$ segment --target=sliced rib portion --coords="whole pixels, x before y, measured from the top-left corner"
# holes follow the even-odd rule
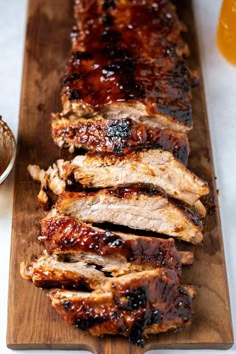
[[[165,332],[172,329],[180,329],[190,324],[192,319],[192,296],[194,292],[192,289],[188,292],[188,288],[180,285],[176,273],[170,270],[159,268],[159,269],[126,275],[109,281],[101,288],[90,293],[79,292],[64,290],[53,290],[49,294],[52,305],[60,315],[68,323],[83,330],[87,330],[91,334],[97,336],[105,334],[118,334],[126,336],[135,344],[144,345],[144,337],[151,333],[158,333]]]
[[[21,274],[23,278],[32,280],[34,285],[45,288],[60,287],[72,289],[97,289],[110,278],[121,276],[125,274],[164,267],[175,270],[179,277],[181,276],[181,264],[191,264],[193,260],[193,254],[190,252],[177,252],[173,239],[162,239],[116,233],[107,230],[105,231],[80,222],[76,218],[65,216],[55,216],[57,217],[48,218],[41,220],[41,236],[39,237],[46,249],[43,254],[29,263],[24,261],[21,265]]]
[[[25,279],[31,279],[35,286],[46,288],[60,287],[70,289],[82,289],[86,288],[88,290],[97,289],[107,280],[107,276],[112,276],[112,270],[121,268],[121,273],[123,268],[123,274],[129,273],[131,270],[127,264],[122,264],[119,262],[108,258],[108,259],[90,254],[83,257],[83,254],[77,255],[76,260],[75,260],[70,253],[64,254],[64,261],[60,260],[56,255],[52,256],[45,254],[30,263],[26,262],[21,263],[21,276]]]
[[[20,266],[20,271],[22,278],[32,281],[35,286],[45,288],[58,288],[90,290],[99,289],[107,281],[111,278],[122,276],[126,274],[134,273],[154,269],[161,266],[166,268],[175,270],[179,277],[181,276],[180,256],[182,264],[192,264],[194,255],[190,252],[177,252],[173,261],[169,258],[168,262],[161,264],[160,258],[163,258],[161,253],[157,254],[148,263],[147,256],[143,263],[135,262],[127,262],[124,257],[114,255],[106,256],[99,256],[98,254],[86,252],[61,252],[58,254],[49,255],[45,250],[42,255],[36,258],[31,262],[22,262]]]
[[[96,254],[87,252],[80,252],[74,253],[65,252],[58,255],[53,255],[51,256],[46,253],[31,263],[21,263],[21,276],[26,279],[31,279],[35,286],[46,288],[60,287],[70,289],[82,289],[86,288],[88,290],[98,289],[110,278],[117,277],[134,272],[138,272],[146,270],[154,269],[153,265],[147,262],[143,264],[136,264],[131,262],[127,262],[124,258],[115,255],[105,256],[100,256]],[[180,268],[179,270],[179,277],[180,275]],[[181,268],[180,263],[179,266]]]
[[[59,213],[78,217],[81,221],[95,223],[100,223],[107,222],[127,226],[134,229],[150,230],[156,232],[179,238],[183,240],[197,244],[202,241],[202,224],[197,214],[189,207],[183,203],[167,196],[162,190],[151,185],[147,185],[137,184],[117,187],[96,192],[65,192],[60,195],[55,205],[56,209]]]
[[[46,288],[51,288],[58,287],[70,289],[85,289],[90,290],[99,289],[107,280],[128,274],[154,269],[159,266],[172,269],[175,265],[175,270],[180,278],[181,274],[180,255],[176,252],[176,259],[172,261],[170,257],[165,264],[161,265],[160,260],[157,260],[158,257],[163,258],[160,253],[155,255],[153,261],[149,262],[147,260],[142,263],[134,262],[127,262],[126,258],[118,255],[101,256],[95,253],[79,251],[81,252],[62,252],[57,255],[55,254],[50,256],[46,252],[41,256],[29,263],[25,262],[21,263],[21,275],[23,278],[32,280],[35,286]]]
[[[207,183],[198,177],[184,166],[183,164],[176,160],[170,152],[161,150],[149,149],[147,150],[137,151],[118,157],[112,154],[98,154],[90,153],[84,156],[78,156],[69,163],[64,165],[63,168],[67,175],[73,172],[74,179],[86,187],[99,188],[118,186],[119,184],[150,183],[165,190],[168,195],[192,205],[201,197],[209,193],[209,189]]]
[[[34,179],[41,182],[41,190],[51,189],[57,195],[63,192],[70,181],[71,177],[85,187],[94,188],[103,188],[116,186],[127,183],[151,183],[155,186],[163,188],[170,196],[183,201],[192,206],[200,197],[209,193],[208,185],[174,158],[172,154],[166,151],[148,149],[150,150],[137,151],[121,156],[116,156],[113,154],[90,154],[77,156],[71,161],[57,160],[47,171],[41,170],[38,166],[32,165],[28,165],[28,171]]]
[[[72,152],[75,148],[83,148],[90,150],[104,152],[112,152],[116,154],[123,154],[129,151],[140,148],[150,148],[163,149],[172,152],[174,156],[184,164],[186,164],[188,159],[189,149],[188,140],[185,134],[173,132],[168,130],[148,127],[142,123],[136,123],[129,118],[109,120],[99,116],[95,119],[84,119],[80,118],[71,120],[61,117],[58,115],[53,115],[51,128],[53,138],[56,144],[61,147],[65,146],[69,146]]]
[[[105,230],[80,222],[77,218],[70,216],[60,216],[48,217],[41,220],[41,235],[39,238],[50,255],[54,254],[59,255],[68,252],[72,254],[76,254],[82,252],[87,252],[102,256],[115,256],[138,265],[149,265],[155,268],[160,266],[175,269],[178,273],[180,269],[180,257],[182,264],[191,264],[193,260],[193,256],[191,252],[177,252],[173,238],[168,239],[140,236],[130,234],[126,234],[119,232],[113,232]]]

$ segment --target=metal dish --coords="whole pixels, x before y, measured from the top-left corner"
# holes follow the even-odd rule
[[[1,115],[0,118],[0,185],[5,180],[11,171],[13,167],[15,159],[16,153],[16,142],[14,136],[12,132],[6,123],[3,121]]]

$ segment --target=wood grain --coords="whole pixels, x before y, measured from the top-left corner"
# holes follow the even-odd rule
[[[195,253],[194,265],[184,270],[184,281],[195,285],[198,295],[194,302],[195,316],[192,326],[181,332],[152,336],[148,339],[144,349],[131,345],[125,338],[115,337],[94,338],[83,332],[66,325],[51,307],[45,291],[36,288],[29,282],[21,279],[19,272],[20,261],[30,259],[32,254],[40,254],[41,247],[36,240],[38,233],[38,223],[44,212],[37,207],[36,198],[38,187],[28,176],[26,168],[29,163],[37,163],[45,168],[56,159],[67,154],[56,147],[51,140],[49,129],[49,114],[60,110],[60,85],[66,60],[69,54],[70,46],[69,35],[73,23],[72,12],[72,1],[56,0],[30,0],[28,10],[26,39],[17,155],[10,267],[7,343],[8,347],[14,349],[86,349],[96,353],[127,353],[138,354],[150,349],[159,348],[228,348],[233,344],[233,339],[226,271],[219,213],[218,209],[211,211],[205,220],[204,245],[200,247],[190,247]],[[209,182],[212,196],[217,204],[210,140],[207,120],[203,84],[194,91],[193,105],[194,119],[194,129],[190,135],[191,153],[189,167]],[[179,10],[184,21],[189,27],[187,38],[192,52],[190,60],[191,67],[200,69],[200,65],[190,0],[178,1]]]

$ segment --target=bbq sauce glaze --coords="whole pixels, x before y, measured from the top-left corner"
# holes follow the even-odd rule
[[[97,230],[87,225],[77,221],[75,217],[68,217],[67,216],[42,220],[41,225],[41,233],[45,238],[43,241],[45,247],[50,254],[56,251],[68,252],[81,251],[97,254],[103,256],[108,256],[116,254],[124,257],[129,262],[136,264],[148,264],[154,267],[165,267],[175,269],[180,276],[181,272],[181,258],[175,247],[174,239],[168,239],[146,238],[138,237],[135,239],[124,239],[120,236],[110,231]]]
[[[160,324],[160,328],[172,329],[170,327],[180,328],[189,324],[192,318],[192,301],[191,297],[184,287],[180,286],[173,271],[163,270],[154,276],[152,275],[146,278],[140,279],[132,278],[131,281],[123,284],[115,281],[111,284],[110,296],[108,296],[105,302],[103,297],[99,298],[86,298],[86,300],[74,298],[71,300],[61,300],[59,312],[66,318],[68,322],[81,329],[91,331],[92,334],[101,334],[108,331],[112,334],[121,334],[129,337],[130,341],[137,345],[144,346],[144,332],[147,327],[154,324]]]
[[[72,101],[80,100],[97,112],[114,103],[140,102],[144,104],[150,116],[159,113],[169,116],[186,125],[191,125],[191,91],[192,77],[185,65],[176,54],[175,44],[178,40],[182,26],[176,17],[175,10],[165,1],[160,0],[154,2],[124,1],[115,1],[111,4],[106,1],[102,2],[94,1],[88,6],[86,11],[80,12],[82,7],[78,5],[78,21],[81,28],[72,32],[73,53],[67,67],[64,83],[64,95]]]
[[[65,143],[75,145],[77,148],[82,146],[90,150],[96,151],[113,153],[119,155],[142,148],[153,149],[161,149],[169,151],[173,153],[174,157],[185,165],[187,164],[189,152],[188,140],[185,134],[173,132],[169,130],[148,127],[142,123],[135,123],[131,118],[121,119],[114,119],[110,120],[101,118],[101,119],[96,118],[96,119],[79,120],[63,125],[63,123],[52,125],[52,134],[55,139],[62,138]]]

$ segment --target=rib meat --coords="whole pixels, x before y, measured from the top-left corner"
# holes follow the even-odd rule
[[[93,60],[82,59],[86,62],[84,70],[81,61],[76,58],[82,55],[80,51],[72,55],[64,82],[62,94],[63,114],[69,117],[75,113],[81,118],[102,116],[108,119],[120,119],[131,118],[139,123],[143,122],[147,125],[151,125],[156,128],[165,128],[186,133],[192,128],[191,85],[191,80],[188,72],[184,64],[179,64],[175,69],[162,74],[158,64],[155,60],[151,62],[143,59],[119,59],[118,63],[114,59],[107,60],[102,65],[97,58]],[[83,55],[86,56],[87,52]]]
[[[107,276],[112,276],[112,270],[121,267],[121,273],[123,268],[124,275],[132,271],[132,267],[129,267],[129,264],[123,264],[120,262],[108,258],[108,259],[90,254],[83,257],[83,253],[79,254],[74,259],[71,254],[68,253],[64,254],[64,258],[57,257],[56,255],[51,256],[44,252],[44,254],[36,259],[32,262],[25,262],[21,263],[21,276],[25,279],[32,280],[35,286],[46,288],[51,288],[60,287],[70,289],[82,289],[86,288],[88,290],[97,289],[107,280]]]
[[[43,242],[45,248],[50,255],[65,253],[76,254],[82,252],[87,252],[102,256],[115,256],[137,265],[149,265],[155,268],[160,266],[175,269],[178,273],[180,269],[180,258],[182,264],[191,264],[193,260],[193,256],[191,252],[177,252],[173,238],[166,239],[132,235],[119,232],[113,232],[95,227],[81,222],[73,216],[56,216],[45,218],[41,220],[41,235],[39,239]]]
[[[78,251],[80,252],[61,252],[58,254],[48,255],[46,252],[31,263],[23,262],[21,265],[21,274],[23,278],[32,280],[35,286],[46,288],[60,287],[70,289],[85,289],[89,290],[98,289],[109,279],[119,277],[123,275],[133,273],[154,269],[161,266],[175,270],[180,277],[181,275],[180,255],[175,249],[175,259],[171,260],[170,255],[172,250],[170,249],[169,254],[164,257],[159,253],[152,257],[155,258],[149,262],[147,261],[148,256],[146,255],[143,263],[130,261],[128,263],[125,257],[117,256],[115,254],[107,256],[95,253]],[[162,265],[160,259],[165,258]]]
[[[163,129],[148,127],[143,123],[135,123],[131,118],[119,119],[105,119],[102,117],[97,117],[93,119],[76,118],[72,120],[67,119],[58,115],[53,115],[52,118],[51,130],[54,141],[59,147],[68,146],[71,152],[76,148],[83,148],[100,152],[111,152],[117,154],[123,154],[136,149],[143,148],[163,149],[172,152],[175,157],[184,164],[187,164],[189,149],[188,140],[186,134],[173,132],[167,129]]]
[[[75,216],[84,222],[100,223],[107,222],[126,226],[136,229],[150,230],[156,232],[179,238],[183,240],[197,244],[202,241],[202,224],[197,214],[185,204],[167,196],[162,190],[151,185],[146,185],[138,184],[136,185],[130,185],[107,189],[96,192],[64,192],[59,196],[55,206],[57,213]]]
[[[118,29],[121,33],[122,37],[122,41],[132,42],[130,49],[135,56],[143,55],[151,58],[160,57],[160,47],[173,45],[177,49],[176,51],[180,56],[189,54],[188,45],[182,41],[181,32],[186,30],[185,25],[178,19],[175,8],[170,1],[156,1],[153,5],[153,0],[145,1],[118,1],[109,3],[102,0],[82,1],[80,0],[75,2],[74,12],[78,29],[81,31],[79,39],[80,45],[83,49],[86,45],[86,41],[91,34],[91,27],[96,28],[103,26],[105,27],[109,26]]]
[[[41,182],[41,191],[45,190],[49,188],[57,195],[63,192],[73,177],[74,181],[81,183],[84,187],[95,188],[103,188],[116,186],[127,183],[151,183],[156,186],[164,189],[170,196],[183,201],[192,206],[201,196],[208,194],[209,191],[207,183],[202,180],[176,160],[171,153],[162,150],[148,149],[150,150],[137,151],[121,156],[116,156],[113,154],[96,154],[78,155],[71,161],[57,160],[47,171],[41,170],[38,166],[32,165],[28,165],[28,171],[34,179]]]
[[[67,127],[73,124],[74,116],[84,119],[95,120],[101,117],[110,120],[125,119],[129,118],[137,122],[156,128],[164,128],[186,133],[192,128],[191,87],[196,84],[197,76],[189,70],[180,56],[188,51],[187,46],[179,35],[185,28],[176,15],[175,7],[168,1],[161,0],[157,2],[149,1],[113,1],[112,5],[102,1],[77,2],[75,8],[77,24],[71,35],[72,41],[72,53],[67,65],[62,92],[62,101],[63,109],[61,117],[68,120]],[[57,137],[52,129],[54,141],[58,144]]]
[[[51,131],[54,142],[60,147],[68,147],[71,153],[77,148],[93,151],[70,161],[59,160],[46,171],[32,165],[27,168],[33,178],[41,182],[39,200],[46,202],[48,189],[59,196],[53,208],[41,222],[41,232],[39,239],[46,248],[41,255],[21,264],[21,277],[32,280],[35,286],[46,288],[56,288],[48,294],[54,308],[68,323],[93,335],[118,334],[128,337],[132,343],[143,346],[144,340],[149,334],[181,329],[190,324],[193,316],[192,303],[195,292],[191,286],[180,284],[182,264],[192,264],[194,253],[177,251],[174,240],[162,236],[171,236],[197,245],[203,240],[201,216],[205,214],[205,209],[199,198],[209,192],[207,184],[186,168],[189,152],[187,133],[192,129],[192,88],[197,84],[198,74],[190,70],[184,61],[184,56],[189,54],[188,46],[180,35],[186,29],[179,19],[174,5],[168,0],[75,0],[74,12],[76,23],[71,33],[72,47],[71,54],[66,67],[61,95],[62,113],[52,114]],[[94,226],[106,222],[155,233],[150,237],[105,230]]]
[[[80,222],[75,217],[61,216],[56,217],[46,218],[41,221],[41,236],[39,237],[46,249],[40,257],[36,258],[29,263],[24,261],[21,265],[21,274],[23,278],[32,280],[34,285],[45,288],[60,287],[72,289],[79,289],[83,288],[92,289],[97,289],[110,278],[121,276],[125,274],[164,267],[175,270],[179,277],[181,276],[181,264],[192,264],[194,255],[190,252],[177,252],[173,238],[162,239],[116,233],[107,230],[105,231]]]
[[[37,259],[30,263],[25,262],[21,264],[21,275],[26,279],[31,279],[36,286],[46,288],[60,287],[70,289],[82,289],[86,288],[88,290],[99,289],[109,278],[117,277],[134,272],[138,272],[153,269],[153,265],[148,263],[140,264],[136,264],[131,262],[127,262],[124,258],[114,256],[100,256],[97,254],[86,252],[73,253],[67,252],[62,252],[58,255],[53,255],[51,256],[45,253]],[[180,276],[180,268],[178,271]]]
[[[151,333],[158,333],[185,327],[191,323],[193,313],[192,308],[192,297],[194,294],[194,290],[180,285],[175,272],[167,269],[159,268],[159,269],[130,274],[108,281],[101,288],[90,293],[64,290],[53,290],[49,294],[52,305],[60,315],[64,318],[66,322],[88,332],[93,335],[98,336],[105,334],[118,334],[126,336],[135,344],[140,345],[144,345],[144,337]]]
[[[80,182],[84,187],[101,188],[117,186],[120,184],[144,183],[149,183],[162,188],[171,196],[192,205],[201,197],[209,193],[207,183],[198,177],[173,157],[170,152],[161,150],[149,149],[142,151],[137,151],[118,157],[111,154],[89,154],[85,156],[78,156],[71,162],[71,166],[65,163],[65,170],[72,171],[74,176],[75,180]]]

